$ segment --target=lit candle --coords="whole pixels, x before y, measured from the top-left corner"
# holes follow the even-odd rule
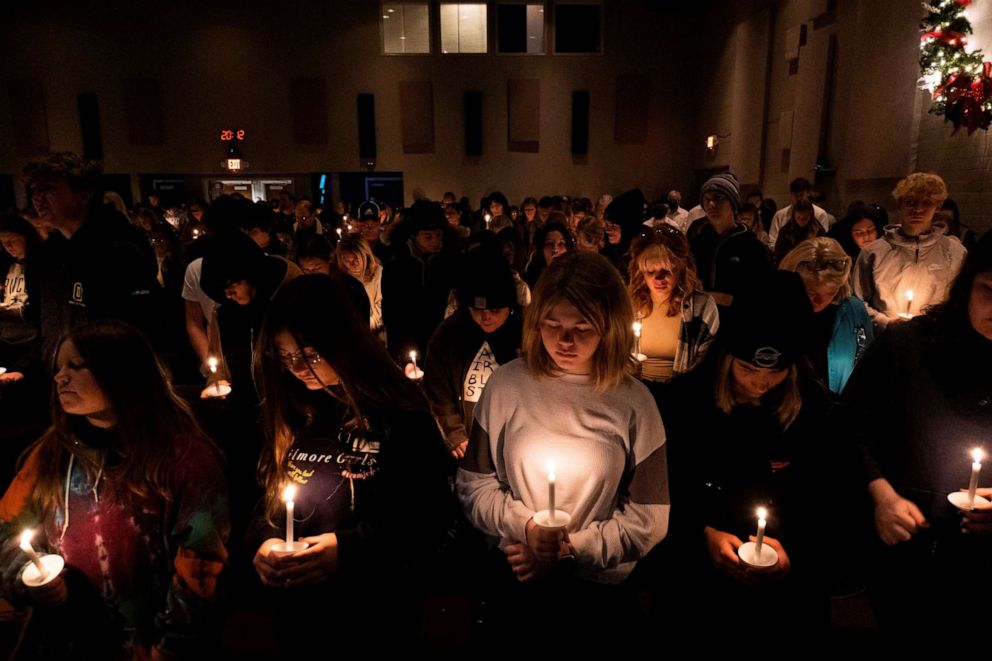
[[[906,291],[907,304],[906,307],[906,314],[911,317],[911,308],[912,302],[914,298],[914,291],[911,289]]]
[[[972,452],[973,461],[968,490],[968,507],[973,508],[976,495],[979,474],[981,470],[981,461],[983,458],[983,451],[979,448],[975,448]]]
[[[336,232],[340,240],[341,237],[342,239],[342,230],[340,227],[336,229]]]
[[[29,529],[25,529],[21,534],[20,539],[20,548],[28,557],[38,570],[40,578],[44,580],[48,577],[48,573],[38,554],[33,548],[30,542],[33,536],[33,531]]]
[[[755,557],[760,560],[766,524],[767,510],[763,507],[759,507],[757,511],[758,522],[755,545]]]
[[[556,508],[555,499],[556,466],[553,460],[548,460],[548,509],[551,521],[553,522],[556,518],[555,513]]]
[[[195,229],[195,227],[192,231],[192,237],[195,239],[199,237],[200,233],[199,229]]]
[[[286,549],[289,550],[293,548],[294,530],[294,515],[295,505],[294,501],[296,490],[295,485],[289,484],[284,488],[283,497],[286,503]]]
[[[486,226],[486,229],[489,230],[490,228],[491,219],[491,215],[487,213],[484,217]]]
[[[633,329],[635,341],[634,350],[633,354],[637,360],[642,362],[647,359],[643,353],[642,355],[640,346],[642,325],[640,322],[633,322]]]
[[[423,371],[418,368],[417,361],[417,352],[413,349],[409,354],[413,367],[413,369],[408,376],[412,379],[416,380],[422,378],[424,375]]]
[[[219,382],[216,378],[217,371],[218,367],[218,359],[212,356],[208,358],[208,368],[212,375],[212,379],[214,382],[214,388],[217,395],[220,396],[221,394]]]

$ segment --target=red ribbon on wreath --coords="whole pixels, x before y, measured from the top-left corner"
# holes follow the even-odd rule
[[[987,131],[992,123],[992,112],[987,112],[983,106],[992,95],[992,62],[985,62],[981,73],[976,78],[966,72],[957,72],[951,75],[945,84],[934,92],[934,98],[945,96],[944,116],[955,125],[955,133],[962,125],[966,126],[969,135],[979,128]]]

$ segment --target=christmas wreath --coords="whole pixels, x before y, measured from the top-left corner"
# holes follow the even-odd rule
[[[992,122],[992,62],[985,62],[982,50],[966,51],[968,35],[972,34],[972,26],[963,13],[972,0],[941,0],[934,4],[922,4],[927,13],[922,21],[920,43],[921,87],[931,92],[933,101],[930,112],[944,117],[955,125],[954,132],[965,126],[969,135],[978,128],[988,130]]]

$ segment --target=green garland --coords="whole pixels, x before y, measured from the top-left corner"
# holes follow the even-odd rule
[[[955,124],[955,132],[962,126],[966,126],[970,135],[977,127],[987,131],[992,123],[992,64],[984,62],[984,56],[981,50],[966,52],[967,38],[972,32],[972,25],[963,13],[972,0],[938,0],[936,4],[922,4],[927,13],[921,24],[920,51],[921,87],[932,93],[933,101],[930,112],[944,117]]]

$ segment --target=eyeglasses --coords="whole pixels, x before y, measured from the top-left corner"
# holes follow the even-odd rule
[[[847,259],[819,260],[802,261],[799,265],[807,270],[817,272],[827,270],[832,270],[838,272],[843,272],[847,267],[849,262]]]
[[[283,367],[290,371],[298,371],[308,366],[315,367],[322,362],[322,358],[316,350],[309,347],[307,347],[299,351],[292,353],[275,353],[274,357],[279,360]]]

